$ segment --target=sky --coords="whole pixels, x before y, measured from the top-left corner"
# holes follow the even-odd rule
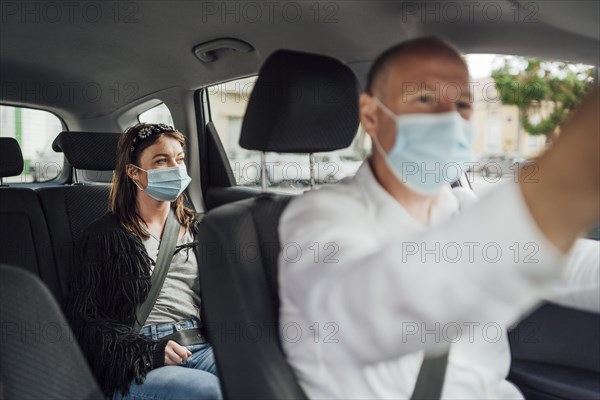
[[[498,55],[490,54],[472,54],[466,56],[470,71],[472,79],[477,79],[491,76],[492,68],[494,59]]]

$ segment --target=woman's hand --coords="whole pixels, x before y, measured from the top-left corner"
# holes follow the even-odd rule
[[[180,345],[176,342],[172,340],[169,340],[165,348],[165,360],[164,365],[176,365],[186,361],[188,357],[193,354],[185,347]]]

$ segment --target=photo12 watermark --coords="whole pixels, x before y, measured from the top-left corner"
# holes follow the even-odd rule
[[[507,246],[504,246],[497,242],[457,242],[453,241],[444,243],[438,242],[425,242],[401,241],[401,259],[403,263],[408,263],[413,262],[422,263],[435,262],[436,264],[441,262],[453,264],[462,263],[467,263],[472,264],[477,262],[496,263],[501,261],[519,263],[538,263],[539,259],[535,257],[539,252],[540,248],[539,244],[532,242],[528,242],[524,243],[514,242]]]
[[[324,1],[228,1],[202,1],[199,19],[199,23],[244,24],[334,24],[340,22],[340,8],[338,2]]]
[[[497,1],[429,1],[424,2],[410,1],[402,1],[401,6],[401,22],[406,23],[416,21],[423,23],[471,23],[481,22],[490,23],[517,23],[530,24],[539,22],[540,12],[540,6],[536,1],[514,3]]]
[[[498,162],[492,161],[487,161],[448,162],[444,163],[440,162],[413,162],[409,161],[398,163],[399,167],[396,176],[403,183],[409,182],[434,183],[436,184],[443,183],[450,185],[458,181],[465,175],[472,184],[475,179],[475,173],[480,173],[483,180],[488,183],[498,183],[504,176],[512,177],[514,182],[538,183],[539,166],[537,162],[528,160],[520,163],[516,162],[508,166],[504,166]]]
[[[263,322],[259,323],[252,322],[246,323],[213,323],[209,322],[204,324],[211,337],[215,338],[221,343],[279,343],[283,342],[292,343],[296,343],[302,340],[310,341],[316,343],[331,344],[335,344],[339,343],[339,325],[335,322],[330,321],[305,323],[291,321],[280,324]]]
[[[136,82],[124,82],[118,81],[101,83],[92,81],[85,82],[65,81],[47,81],[41,82],[33,80],[28,82],[18,81],[4,81],[0,90],[3,98],[9,98],[14,101],[32,102],[46,104],[68,104],[73,105],[81,103],[90,103],[94,104],[102,102],[107,102],[114,105],[126,104],[136,99],[140,94],[140,85]]]
[[[486,323],[475,321],[435,323],[431,323],[412,321],[404,321],[401,323],[402,329],[402,334],[401,343],[407,343],[411,342],[435,344],[444,343],[452,344],[460,341],[472,343],[482,341],[488,343],[498,343],[504,336],[507,330],[502,325],[496,322],[486,322]]]
[[[132,24],[140,22],[140,3],[133,1],[41,1],[19,0],[11,1],[0,1],[0,21],[4,24],[18,23],[23,24],[62,24],[66,23],[75,25],[108,23],[123,24]]]
[[[18,343],[24,345],[38,343],[44,343],[48,344],[72,342],[76,343],[77,341],[67,322],[44,322],[44,323],[33,321],[20,321],[18,322],[2,322],[0,325],[0,340],[4,343]]]
[[[205,241],[198,245],[200,257],[202,262],[228,261],[233,262],[253,264],[262,263],[263,258],[269,258],[274,259],[280,257],[287,263],[296,263],[302,260],[306,257],[313,262],[317,263],[334,264],[339,262],[338,256],[339,246],[336,242],[312,242],[307,248],[303,248],[298,242],[290,242],[282,243],[269,241],[253,242],[240,242],[230,241],[224,243]]]
[[[513,82],[510,86],[499,88],[495,81],[484,82],[478,81],[456,82],[423,82],[403,81],[401,87],[401,92],[400,100],[405,103],[411,101],[417,96],[425,97],[436,103],[441,101],[456,102],[460,100],[465,100],[471,102],[478,98],[481,102],[493,104],[500,103],[504,99],[511,103],[537,103],[544,95],[547,89],[543,84],[534,81],[530,82]]]

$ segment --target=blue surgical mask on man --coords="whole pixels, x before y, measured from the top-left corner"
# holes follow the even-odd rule
[[[373,137],[374,145],[384,159],[388,167],[400,181],[416,193],[428,196],[436,194],[442,187],[458,180],[469,166],[473,164],[474,158],[472,150],[475,132],[472,122],[466,120],[456,111],[441,113],[414,114],[396,115],[378,99],[374,98],[377,105],[396,122],[396,141],[390,152],[386,154],[377,137]]]
[[[142,189],[136,181],[134,181],[137,186],[146,193],[153,198],[160,201],[167,201],[171,202],[176,200],[179,196],[187,187],[191,181],[191,179],[188,175],[185,165],[181,165],[165,168],[158,168],[146,170],[135,165],[133,166],[147,173],[148,181],[146,189]]]

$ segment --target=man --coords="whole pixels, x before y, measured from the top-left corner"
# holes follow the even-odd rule
[[[360,98],[360,120],[373,141],[373,154],[354,177],[337,185],[310,192],[292,202],[282,216],[279,228],[282,245],[294,243],[299,254],[283,253],[280,262],[281,331],[284,350],[309,398],[410,398],[425,354],[436,356],[450,350],[442,398],[523,398],[518,389],[506,380],[511,358],[505,329],[545,298],[600,313],[598,243],[575,239],[600,218],[600,170],[598,122],[599,93],[597,89],[564,128],[554,147],[539,159],[535,181],[520,173],[517,181],[502,186],[476,204],[451,190],[446,178],[470,159],[472,98],[467,67],[459,52],[441,40],[428,38],[414,40],[390,49],[376,60],[369,76],[367,90]]]

